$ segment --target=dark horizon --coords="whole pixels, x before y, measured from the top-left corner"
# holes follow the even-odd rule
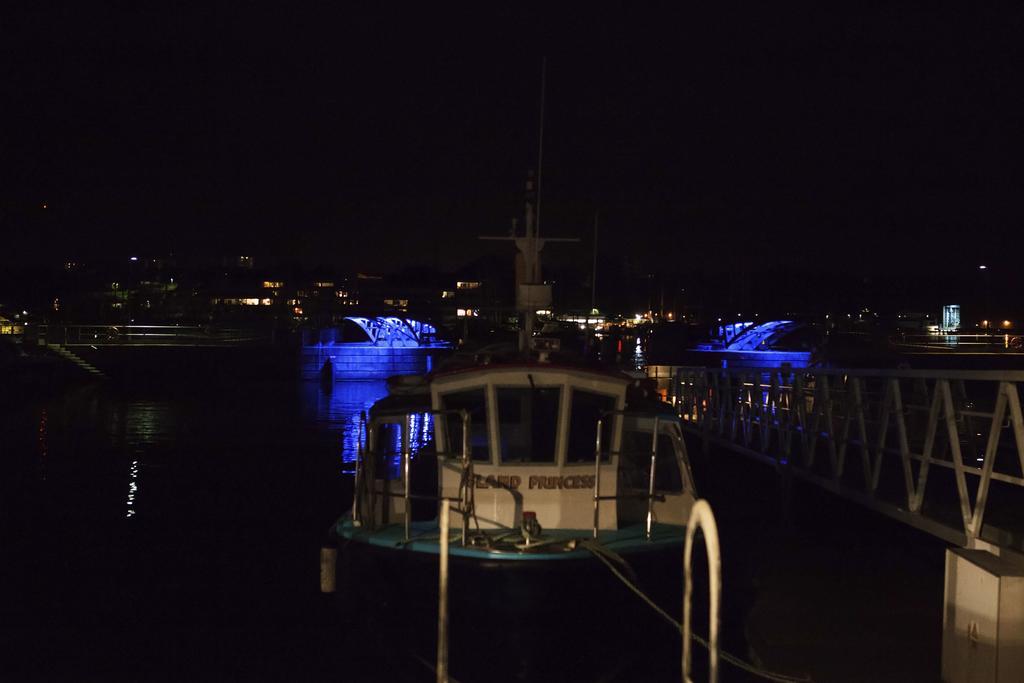
[[[505,233],[521,214],[525,173],[536,166],[541,49],[439,55],[406,41],[411,28],[393,19],[348,13],[287,19],[257,9],[243,15],[215,9],[181,13],[74,9],[63,11],[24,9],[5,28],[12,64],[0,216],[6,238],[0,264],[17,264],[175,253],[253,254],[259,261],[386,271],[421,265],[447,270],[500,248],[477,241],[477,235]],[[1024,11],[979,13],[871,9],[842,14],[777,10],[761,16],[687,17],[675,42],[653,54],[591,48],[548,57],[541,233],[581,237],[583,245],[551,247],[545,255],[556,266],[589,261],[594,211],[601,211],[601,252],[652,272],[725,272],[769,267],[831,269],[869,280],[899,272],[940,283],[949,272],[963,278],[983,263],[997,273],[1013,270],[1024,211],[1016,198],[1022,179],[1019,121],[1024,109],[1014,63]],[[642,28],[588,16],[597,48],[603,39],[643,40]],[[529,25],[531,18],[504,14],[488,29]]]

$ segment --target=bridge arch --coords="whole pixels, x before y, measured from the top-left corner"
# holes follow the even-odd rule
[[[427,345],[434,343],[437,329],[431,324],[419,321],[391,316],[370,317],[348,316],[344,319],[356,324],[367,336],[371,344],[378,346],[405,347],[413,347]]]

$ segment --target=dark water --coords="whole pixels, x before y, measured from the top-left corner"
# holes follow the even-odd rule
[[[359,413],[385,392],[383,382],[338,382],[331,391],[283,372],[268,380],[253,370],[148,374],[137,369],[121,380],[90,386],[70,386],[5,409],[0,419],[0,681],[254,681],[431,680],[430,671],[416,664],[396,666],[400,644],[386,657],[367,643],[391,645],[391,634],[365,634],[365,627],[347,621],[318,590],[318,552],[325,530],[350,502],[350,478],[343,472],[354,451]],[[747,657],[752,643],[766,663],[791,672],[815,672],[817,680],[935,680],[941,623],[942,545],[811,489],[798,494],[788,532],[779,523],[779,497],[771,474],[716,453],[708,460],[691,444],[700,493],[711,499],[722,528],[726,643],[737,654]],[[617,679],[678,680],[678,644],[661,632],[650,651],[629,653],[647,667],[619,669]],[[521,660],[510,634],[495,657],[452,652],[453,669],[464,680],[494,680],[495,668]],[[616,653],[618,629],[631,626],[612,623],[600,651]],[[603,597],[612,606],[634,599],[624,592]],[[583,645],[565,633],[566,651],[575,656]],[[721,680],[750,680],[727,667]]]
[[[328,394],[314,381],[190,377],[177,382],[167,378],[81,386],[7,410],[3,416],[1,502],[2,546],[0,622],[0,680],[337,680],[340,649],[328,609],[318,591],[318,551],[323,531],[349,501],[342,459],[353,448],[359,412],[384,393],[383,382],[340,383]]]

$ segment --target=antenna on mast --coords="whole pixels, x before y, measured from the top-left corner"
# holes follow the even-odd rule
[[[546,56],[542,57],[540,107],[539,134],[537,169],[537,176],[535,220],[535,228],[536,234],[539,238],[541,194],[541,186],[543,162],[543,151],[544,129],[546,82]]]
[[[593,243],[592,247],[593,253],[592,259],[591,300],[591,314],[597,310],[596,305],[597,268],[598,232],[600,210],[596,210],[594,216],[594,224]]]

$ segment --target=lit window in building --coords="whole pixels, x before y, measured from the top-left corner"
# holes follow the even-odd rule
[[[262,283],[263,288],[270,289],[276,289],[281,288],[285,285],[283,281],[275,281],[267,280]]]
[[[269,306],[271,305],[273,300],[270,298],[263,298],[260,300],[260,304],[265,306]]]
[[[459,308],[457,311],[457,317],[478,317],[479,313],[477,309],[466,309]]]
[[[318,288],[333,288],[335,284],[333,281],[318,281],[313,284]]]
[[[476,281],[457,281],[457,289],[463,290],[476,289],[480,288],[482,282]]]
[[[335,294],[339,298],[345,299],[349,297],[349,293],[345,290],[336,290]]]
[[[455,292],[450,290],[445,290],[441,292],[441,298],[443,299],[447,299],[454,298],[455,294]]]
[[[387,305],[396,307],[403,308],[408,306],[408,299],[385,299],[384,302]]]

